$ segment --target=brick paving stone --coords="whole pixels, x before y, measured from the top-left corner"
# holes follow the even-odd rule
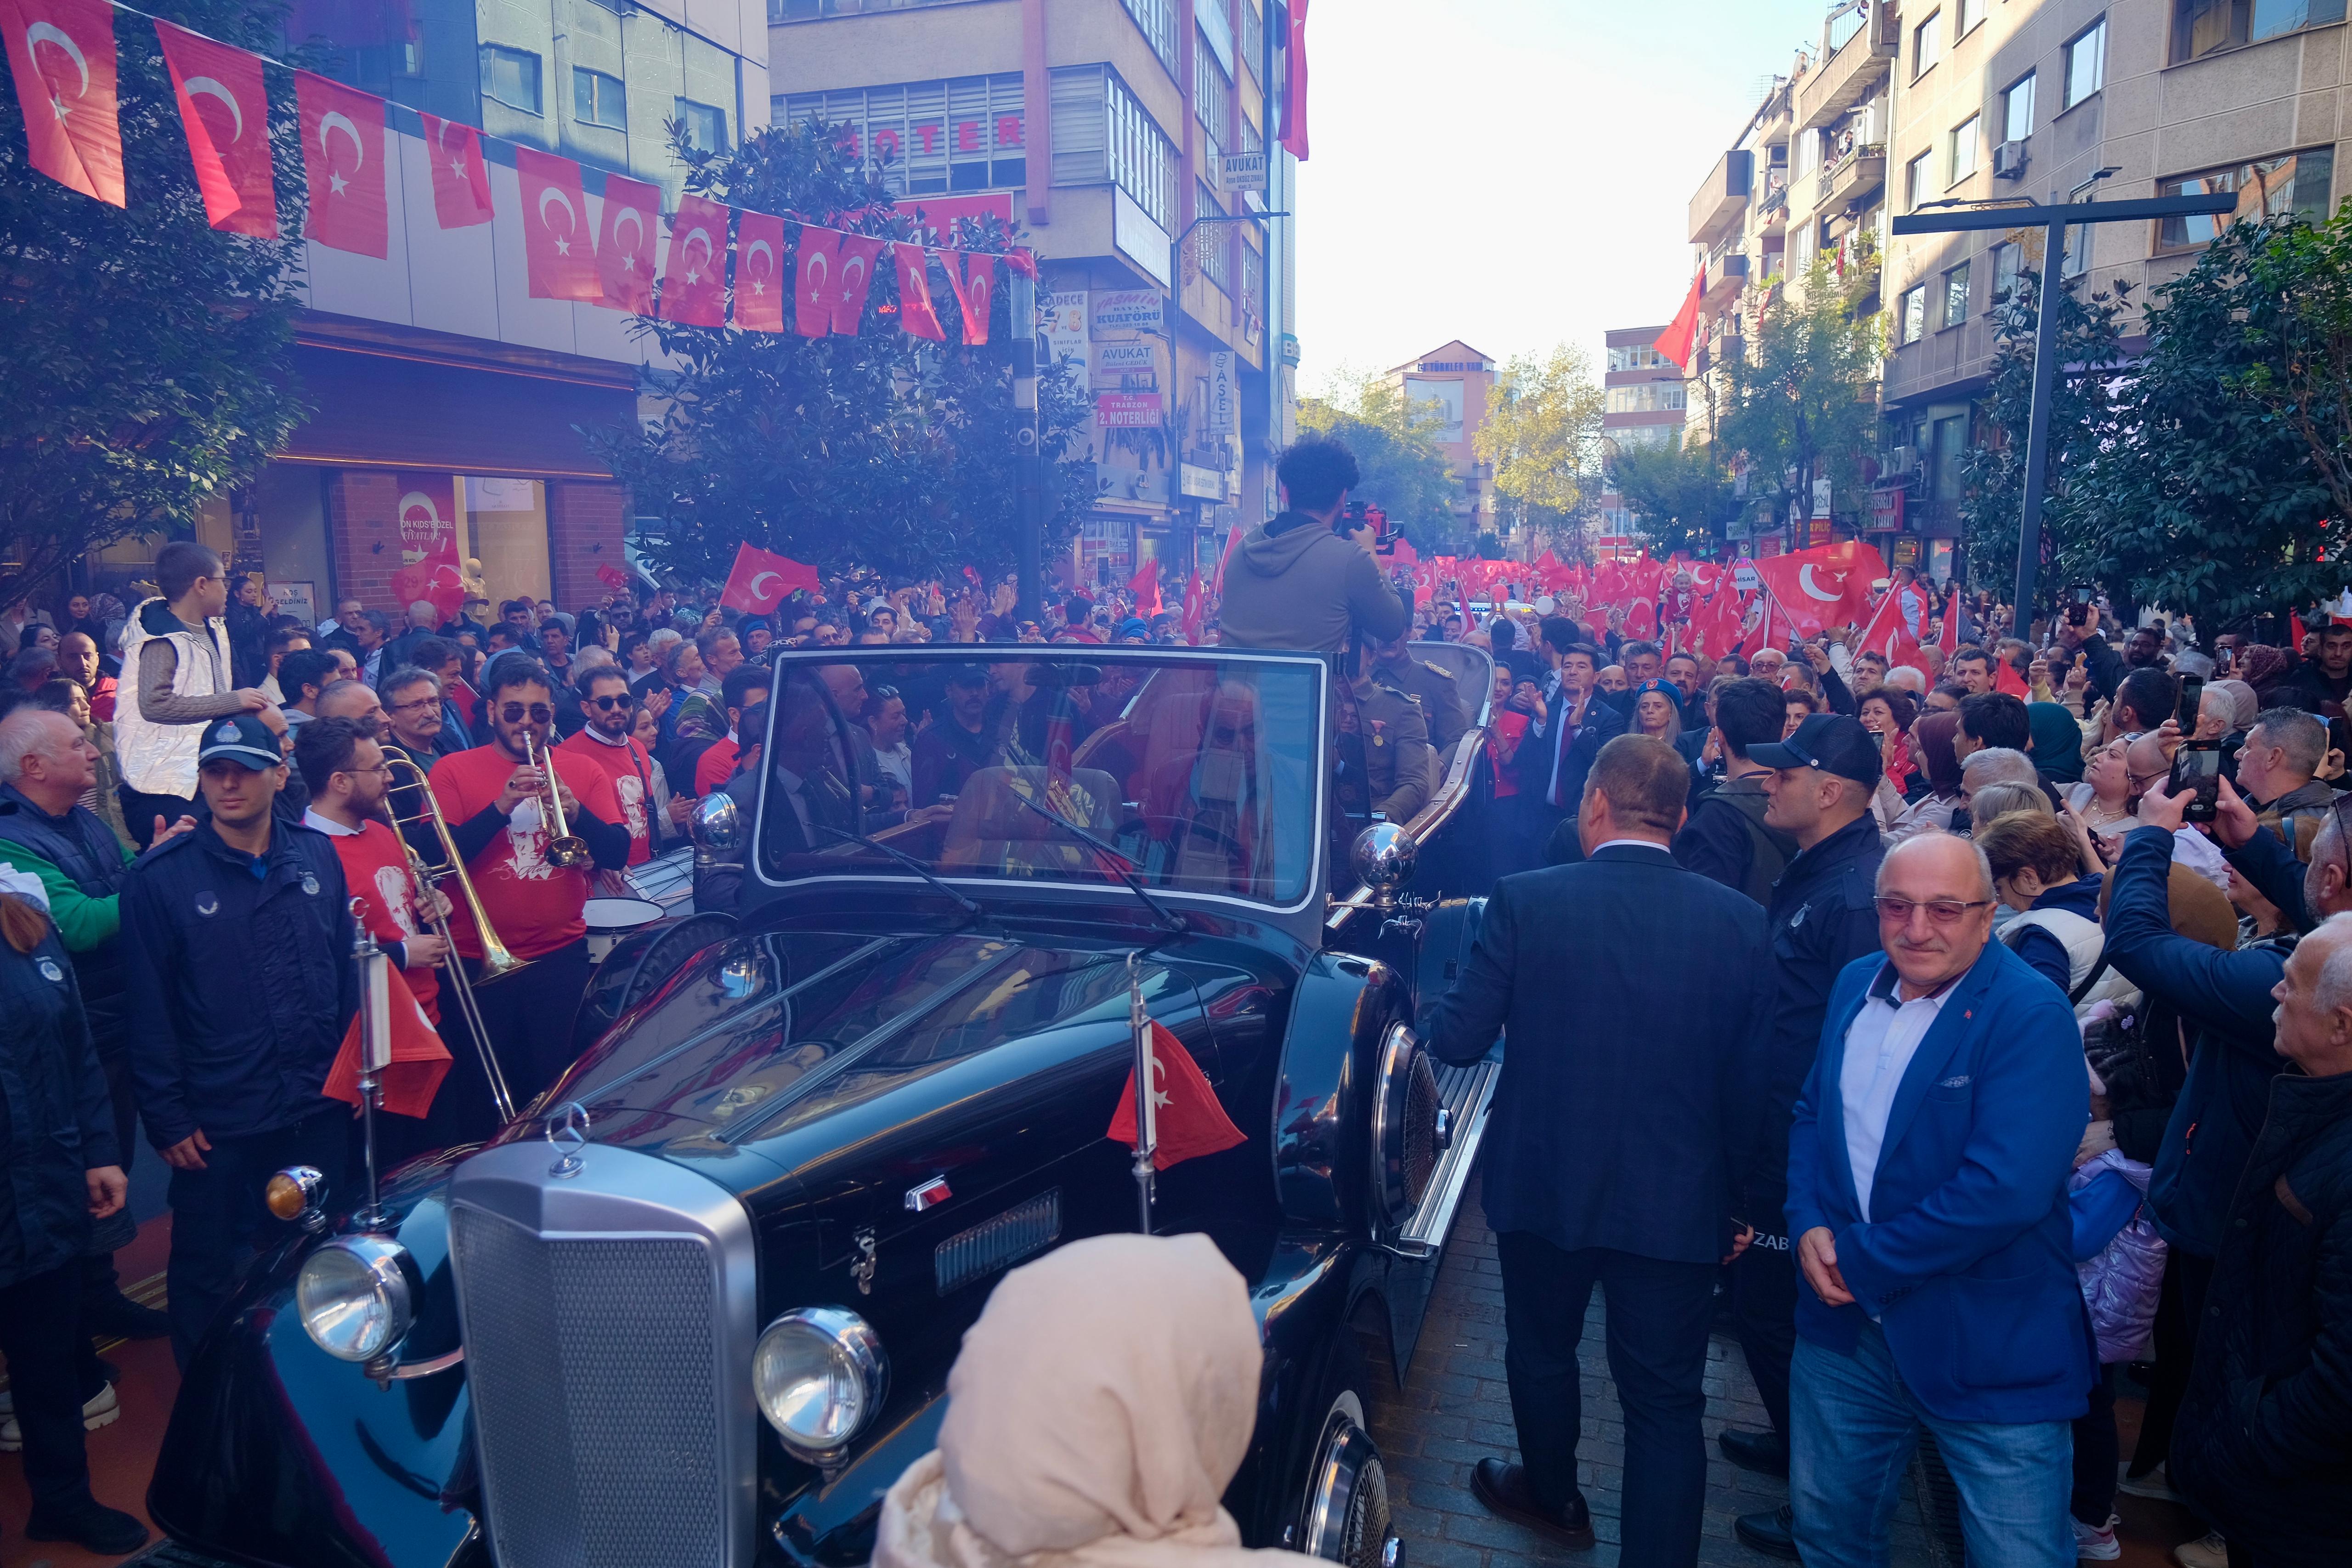
[[[1580,1352],[1583,1402],[1578,1478],[1591,1510],[1598,1544],[1574,1552],[1489,1514],[1469,1491],[1469,1472],[1476,1459],[1491,1455],[1517,1458],[1503,1363],[1505,1346],[1498,1265],[1474,1182],[1449,1244],[1405,1386],[1376,1388],[1371,1430],[1388,1468],[1396,1524],[1409,1568],[1616,1568],[1625,1428],[1607,1366],[1601,1293],[1595,1289]],[[1706,1378],[1708,1481],[1698,1561],[1704,1568],[1759,1568],[1774,1561],[1738,1544],[1732,1529],[1737,1515],[1769,1509],[1787,1498],[1785,1481],[1740,1470],[1721,1459],[1714,1437],[1726,1426],[1762,1427],[1765,1418],[1737,1341],[1720,1334],[1711,1342]],[[1907,1480],[1891,1534],[1894,1568],[1934,1568],[1924,1524]]]

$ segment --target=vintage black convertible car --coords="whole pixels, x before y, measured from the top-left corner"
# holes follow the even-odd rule
[[[1253,1453],[1227,1500],[1247,1539],[1371,1568],[1395,1556],[1366,1405],[1407,1362],[1483,1127],[1497,1065],[1436,1067],[1413,1031],[1468,951],[1486,876],[1485,654],[1439,647],[1478,722],[1440,760],[1438,788],[1410,823],[1368,823],[1341,808],[1365,744],[1325,663],[1297,654],[1050,647],[841,650],[782,656],[757,786],[704,803],[701,896],[732,885],[731,902],[633,934],[603,961],[582,1010],[579,1061],[489,1146],[457,1148],[394,1173],[375,1225],[310,1212],[310,1231],[257,1267],[185,1378],[149,1503],[184,1551],[268,1568],[734,1568],[865,1563],[884,1489],[934,1441],[960,1338],[1002,1271],[1061,1242],[1139,1223],[1133,1150],[1108,1135],[1130,1079],[1133,999],[1181,1042],[1244,1141],[1166,1168],[1153,1183],[1152,1228],[1207,1233],[1251,1283],[1266,1356]],[[859,716],[890,702],[936,721],[880,766]]]

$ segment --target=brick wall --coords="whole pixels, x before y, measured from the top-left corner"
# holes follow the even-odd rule
[[[600,602],[610,589],[595,575],[600,565],[625,571],[623,541],[630,513],[626,492],[622,486],[580,481],[551,481],[546,485],[551,595],[559,609],[573,612]]]
[[[318,606],[322,617],[334,614],[332,605],[346,598],[357,598],[369,609],[385,611],[397,622],[402,607],[394,604],[390,579],[404,564],[397,518],[402,485],[400,474],[383,470],[343,469],[334,471],[326,487],[327,533],[333,579],[331,596]]]

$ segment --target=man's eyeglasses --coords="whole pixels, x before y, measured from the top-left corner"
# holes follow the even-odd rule
[[[544,724],[553,721],[554,710],[550,704],[530,704],[508,703],[502,707],[500,713],[503,721],[510,724],[522,722],[527,717],[532,723]]]
[[[1874,900],[1881,922],[1907,926],[1915,910],[1925,910],[1932,923],[1940,927],[1952,926],[1971,910],[1990,907],[1991,900],[1937,900],[1917,901],[1897,897],[1881,896]]]
[[[420,712],[438,708],[441,700],[434,695],[391,705],[389,709],[390,712]]]
[[[614,694],[584,699],[586,704],[604,711],[611,711],[627,708],[635,701],[634,698],[626,694]]]

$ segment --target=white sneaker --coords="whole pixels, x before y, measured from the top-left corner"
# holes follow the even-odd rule
[[[113,1385],[107,1384],[81,1407],[85,1430],[97,1430],[116,1421],[121,1413]],[[0,1420],[0,1452],[18,1452],[24,1447],[21,1427],[14,1413],[11,1400],[5,1420]]]
[[[2186,1500],[2170,1486],[2167,1466],[2163,1462],[2146,1474],[2135,1477],[2128,1474],[2128,1461],[2118,1464],[2117,1490],[2126,1495],[2184,1505]]]
[[[2074,1535],[2078,1561],[2109,1562],[2118,1560],[2121,1554],[2116,1529],[2120,1523],[2119,1516],[2112,1514],[2104,1527],[2090,1526],[2070,1517]]]
[[[2228,1557],[2226,1543],[2222,1536],[2217,1532],[2211,1532],[2199,1540],[2183,1543],[2174,1548],[2173,1556],[2179,1568],[2227,1568]]]

